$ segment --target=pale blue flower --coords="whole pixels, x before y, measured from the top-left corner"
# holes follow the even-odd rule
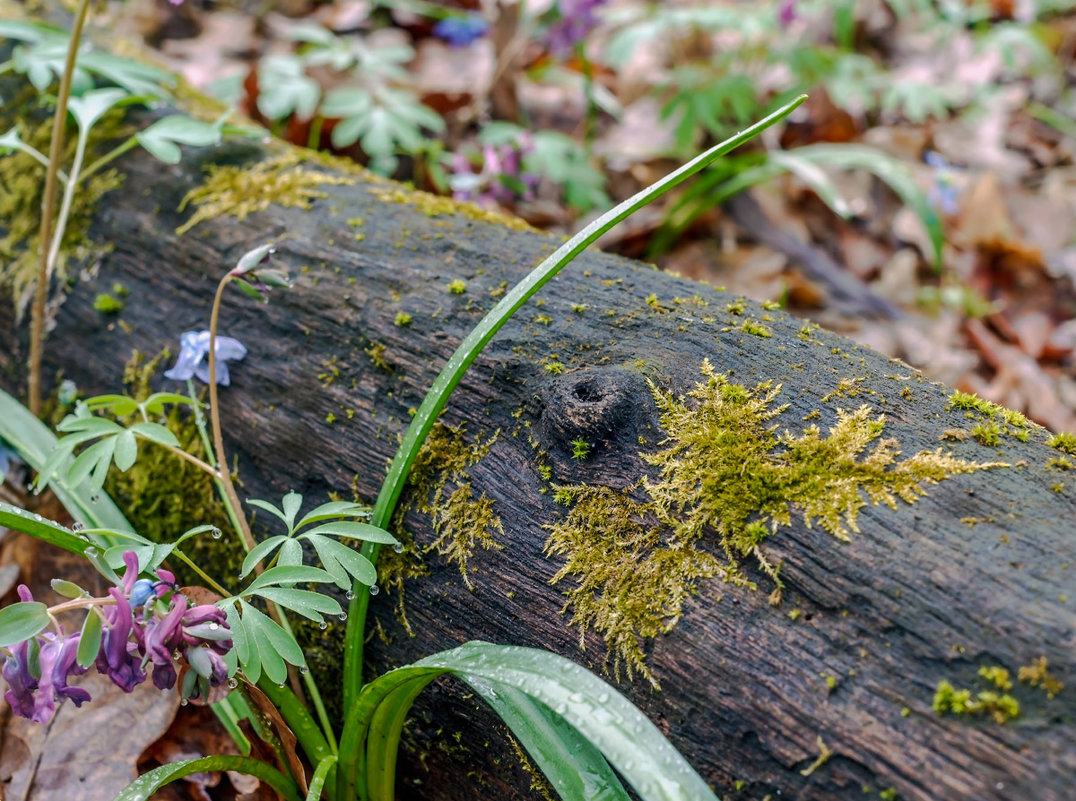
[[[10,448],[4,440],[0,437],[0,484],[13,467],[23,463],[15,449]]]
[[[181,347],[179,356],[174,367],[164,373],[167,378],[183,381],[195,376],[205,383],[209,383],[208,358],[210,335],[209,330],[185,332],[181,337]],[[230,379],[226,362],[230,360],[242,360],[248,351],[237,339],[218,335],[215,340],[216,362],[216,383],[225,386],[229,385]]]

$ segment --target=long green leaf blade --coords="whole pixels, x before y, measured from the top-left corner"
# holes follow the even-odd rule
[[[659,181],[622,202],[574,235],[505,295],[460,344],[434,382],[409,426],[394,457],[376,502],[371,524],[384,529],[388,526],[414,460],[452,392],[466,371],[492,338],[520,307],[581,252],[617,223],[672,189],[722,156],[786,117],[807,98],[802,95],[762,120],[703,153]],[[357,698],[362,685],[362,657],[366,611],[370,597],[356,585],[353,590],[354,597],[349,605],[349,621],[345,640],[343,697],[345,708],[350,708]],[[363,554],[376,564],[377,545],[363,547]]]
[[[0,389],[0,434],[19,454],[22,459],[35,470],[39,471],[56,448],[58,438],[24,406],[7,393]],[[132,531],[132,527],[114,503],[106,495],[92,492],[88,486],[70,486],[62,477],[50,480],[53,491],[65,508],[75,519],[88,527]]]
[[[253,776],[266,783],[287,801],[302,801],[296,785],[289,777],[262,761],[248,757],[227,755],[220,755],[176,762],[161,766],[137,778],[115,797],[112,801],[146,801],[160,788],[178,779],[197,773],[212,771],[235,771]]]

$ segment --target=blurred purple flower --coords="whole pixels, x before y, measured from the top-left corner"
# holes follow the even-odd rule
[[[209,383],[208,359],[210,334],[208,330],[184,332],[181,337],[180,354],[174,367],[164,373],[167,378],[184,381],[195,376],[205,383]],[[217,336],[215,341],[216,361],[216,381],[219,385],[226,386],[230,385],[230,378],[226,362],[230,360],[242,360],[248,351],[238,340],[223,336]]]
[[[68,637],[51,632],[45,632],[13,646],[0,671],[9,688],[3,696],[15,714],[38,723],[48,723],[55,713],[56,704],[68,698],[78,706],[92,698],[84,688],[67,686],[68,677],[87,672],[75,662],[80,635]],[[20,585],[17,591],[22,602],[33,602],[33,595],[25,585]],[[31,643],[37,652],[36,660],[32,659],[30,651]]]
[[[596,27],[598,22],[595,11],[599,6],[605,5],[606,0],[558,0],[557,7],[560,19],[549,28],[546,37],[547,44],[552,52],[559,57],[564,57]]]
[[[465,47],[482,37],[489,31],[490,25],[481,15],[474,13],[463,15],[455,15],[443,18],[433,26],[433,35],[454,47]]]
[[[483,146],[481,153],[482,165],[479,172],[474,171],[470,159],[460,153],[454,154],[453,173],[449,179],[454,198],[488,205],[497,204],[505,205],[520,199],[527,200],[532,199],[538,182],[537,176],[523,171],[523,158],[535,148],[527,131],[520,135],[518,142]]]
[[[781,27],[786,28],[790,26],[797,18],[796,9],[797,0],[780,0],[778,7],[778,20]]]

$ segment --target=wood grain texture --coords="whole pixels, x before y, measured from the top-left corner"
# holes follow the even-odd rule
[[[661,440],[659,414],[645,377],[678,394],[693,388],[705,357],[737,383],[780,382],[789,409],[774,422],[798,433],[815,410],[823,432],[836,421],[836,410],[867,404],[884,415],[905,456],[945,446],[961,458],[1018,465],[946,479],[914,506],[867,507],[849,544],[797,521],[764,544],[787,584],[782,605],[768,605],[768,578],[749,570],[760,591],[703,581],[674,630],[647,643],[647,662],[664,689],[657,693],[644,681],[620,683],[723,798],[859,799],[890,787],[907,799],[1071,800],[1076,762],[1076,542],[1072,530],[1076,481],[1045,466],[1056,453],[1037,429],[1026,444],[1007,437],[1000,448],[939,440],[943,430],[968,426],[961,412],[946,409],[950,392],[902,364],[820,330],[799,335],[804,322],[774,311],[770,339],[737,331],[746,316],[759,321],[768,313],[748,301],[741,316],[726,310],[737,298],[618,258],[589,252],[556,279],[500,333],[464,380],[441,420],[473,436],[498,434],[488,454],[469,469],[475,498],[486,493],[504,524],[498,550],[478,550],[471,558],[473,590],[467,589],[457,567],[429,553],[429,577],[406,581],[405,608],[416,636],[404,632],[385,592],[371,606],[387,639],[372,639],[369,659],[380,670],[471,639],[549,648],[602,673],[606,646],[593,632],[581,639],[561,612],[567,585],[549,586],[561,563],[543,554],[549,525],[564,513],[552,500],[551,484],[582,482],[625,489],[649,471],[638,455]],[[271,239],[278,243],[277,261],[299,276],[294,290],[274,292],[267,306],[230,292],[225,302],[223,330],[250,348],[221,398],[226,441],[238,461],[243,496],[273,498],[295,488],[312,501],[351,486],[372,502],[403,427],[444,360],[500,293],[553,248],[558,240],[452,214],[427,215],[418,204],[378,199],[386,185],[359,180],[352,186],[329,186],[309,211],[272,206],[240,223],[231,218],[211,219],[179,238],[173,232],[190,214],[175,211],[208,164],[245,164],[264,157],[261,145],[229,144],[167,167],[139,153],[123,159],[124,187],[106,197],[89,235],[114,249],[75,283],[47,343],[47,364],[90,394],[114,391],[131,352],[175,348],[181,331],[205,328],[213,287],[242,252]],[[400,798],[456,800],[537,798],[496,722],[457,686],[440,682],[418,705],[400,780]],[[984,718],[940,717],[930,707],[938,681],[983,690],[978,667],[998,664],[1014,672],[1041,655],[1067,687],[1056,698],[1017,683],[1022,715],[1002,726]],[[0,314],[0,381],[8,391],[20,384],[26,350],[6,304]],[[119,281],[131,292],[118,319],[93,310],[93,297]],[[415,508],[404,521],[420,545],[434,541],[430,519]],[[594,445],[590,459],[573,461],[571,441],[580,437]],[[810,775],[801,775],[819,754],[819,736],[834,755]],[[542,479],[532,437],[546,453],[552,482]],[[857,395],[829,397],[842,379],[854,379]],[[464,294],[446,290],[454,279],[467,282]],[[411,315],[410,325],[395,325],[398,311]]]

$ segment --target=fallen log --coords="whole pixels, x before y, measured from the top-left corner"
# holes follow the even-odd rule
[[[411,548],[384,567],[368,658],[378,672],[471,639],[550,648],[616,680],[723,798],[861,799],[866,792],[902,799],[1071,799],[1076,759],[1076,632],[1072,462],[1048,443],[1049,433],[1001,409],[954,394],[904,365],[773,309],[615,257],[588,252],[553,282],[494,340],[455,393],[405,498],[398,529]],[[298,281],[263,306],[237,293],[226,298],[221,329],[250,348],[221,399],[225,433],[246,497],[276,498],[294,488],[313,500],[338,491],[372,501],[409,415],[456,344],[503,292],[558,243],[506,218],[409,190],[354,169],[273,143],[232,142],[190,153],[174,168],[134,151],[118,163],[122,188],[107,192],[87,215],[84,250],[97,255],[74,279],[47,343],[47,368],[89,394],[116,391],[133,351],[154,354],[206,325],[213,286],[242,252],[270,240]],[[529,775],[492,716],[454,685],[433,688],[416,709],[400,771],[400,798],[505,799],[532,797]],[[7,302],[0,313],[0,383],[11,392],[20,386],[27,346]],[[344,627],[307,634],[325,676]],[[0,128],[9,129],[15,108],[0,110]],[[176,388],[159,374],[152,385]]]

